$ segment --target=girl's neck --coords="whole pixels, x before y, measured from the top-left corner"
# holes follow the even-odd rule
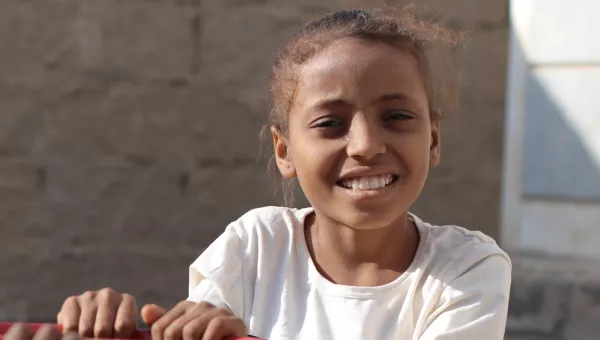
[[[323,276],[335,283],[354,286],[376,286],[391,282],[403,273],[412,263],[419,241],[419,236],[415,226],[409,219],[407,213],[391,225],[372,230],[358,230],[321,217],[317,214],[312,214],[306,219],[305,232],[308,247],[314,263]]]

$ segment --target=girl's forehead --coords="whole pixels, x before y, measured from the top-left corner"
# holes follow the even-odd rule
[[[361,41],[357,39],[345,39],[336,42],[323,49],[298,69],[298,86],[296,98],[302,106],[323,96],[332,97],[336,96],[343,97],[377,97],[387,93],[402,93],[406,96],[412,96],[426,101],[424,81],[420,72],[417,60],[411,53],[403,51],[393,46],[383,43]]]

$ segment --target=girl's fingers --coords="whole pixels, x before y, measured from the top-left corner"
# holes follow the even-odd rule
[[[188,308],[191,308],[194,304],[193,302],[183,301],[178,304],[172,309],[166,313],[155,322],[152,324],[151,329],[152,340],[164,340],[165,336],[165,331],[169,325],[184,314]]]
[[[127,338],[131,337],[134,333],[137,327],[137,305],[134,297],[128,294],[122,294],[122,299],[120,304],[116,312],[116,318],[114,322],[114,326],[115,334],[117,338]]]
[[[64,302],[60,312],[58,314],[57,319],[57,323],[63,326],[63,333],[71,332],[75,332],[78,330],[79,322],[81,311],[77,297],[71,296]]]
[[[25,325],[21,324],[17,324],[9,329],[9,330],[4,336],[4,340],[62,340],[82,340],[75,332],[70,332],[63,336],[62,336],[60,331],[52,325],[45,325],[40,328],[35,332],[29,327]]]
[[[203,315],[189,322],[183,327],[182,334],[182,340],[196,340],[203,339],[203,336],[207,328],[209,323],[214,316],[210,315]]]
[[[13,326],[12,326],[8,331],[3,337],[4,340],[31,340],[34,334],[33,330],[29,327],[23,324],[17,324]]]
[[[105,288],[98,291],[90,291],[78,296],[73,296],[65,300],[61,309],[57,316],[57,323],[61,325],[63,329],[63,335],[72,332],[77,332],[83,337],[111,338],[116,335],[122,338],[127,338],[134,334],[137,327],[137,306],[133,297],[127,294],[120,294],[110,288]]]
[[[61,334],[56,328],[51,325],[44,325],[37,331],[33,337],[33,340],[60,340],[61,338]]]
[[[151,326],[152,325],[161,317],[168,312],[163,308],[153,304],[147,304],[142,308],[141,313],[142,321],[146,324]]]
[[[70,332],[64,335],[63,334],[62,340],[82,340],[82,338],[75,332]]]
[[[200,302],[202,303],[193,304],[187,309],[185,313],[171,323],[164,331],[164,340],[182,340],[183,336],[183,330],[186,325],[193,320],[199,318],[209,318],[220,315],[227,312],[216,308],[215,306],[206,302]]]
[[[243,337],[247,335],[246,327],[242,320],[233,316],[229,315],[227,316],[220,316],[212,318],[208,323],[201,339],[204,340],[221,340],[227,337]]]
[[[95,316],[94,329],[93,333],[96,338],[113,338],[114,328],[117,311],[122,299],[121,295],[111,289],[103,289],[97,293],[96,302],[97,300],[97,311]]]
[[[98,308],[98,304],[95,298],[96,296],[96,292],[86,292],[78,298],[80,310],[81,312],[79,317],[78,332],[82,337],[93,338],[94,336],[94,330],[96,317]]]

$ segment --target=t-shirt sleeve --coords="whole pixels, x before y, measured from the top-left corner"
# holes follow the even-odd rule
[[[504,336],[508,310],[509,294],[511,282],[511,267],[510,260],[505,256],[498,254],[485,257],[447,285],[441,296],[437,309],[430,316],[427,327],[419,339],[424,340],[502,340]]]
[[[241,242],[241,237],[231,224],[200,256],[189,268],[189,282],[188,301],[197,302],[206,301],[220,308],[226,308],[238,317],[244,319],[244,307],[243,260]]]

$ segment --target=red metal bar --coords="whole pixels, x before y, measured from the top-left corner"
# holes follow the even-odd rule
[[[138,329],[130,339],[101,339],[104,340],[151,340],[150,330],[146,329]],[[4,334],[6,334],[11,327],[17,323],[0,323],[0,340],[2,340]],[[22,323],[30,327],[35,333],[40,328],[47,324],[39,323]],[[250,340],[258,338],[245,337],[243,338],[231,338],[227,340]],[[50,324],[55,328],[62,332],[62,328],[61,325],[55,324]],[[99,340],[97,337],[93,340]]]

